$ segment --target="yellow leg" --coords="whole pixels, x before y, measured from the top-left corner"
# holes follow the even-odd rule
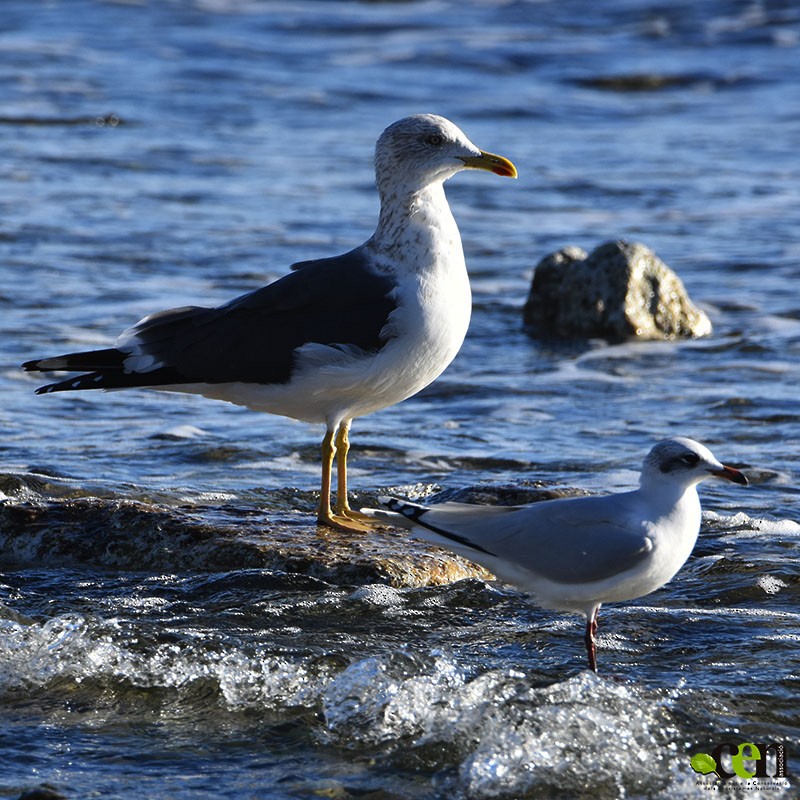
[[[318,520],[323,523],[332,518],[332,512],[330,503],[331,489],[331,476],[333,461],[335,456],[336,450],[333,440],[334,438],[334,431],[328,430],[323,439],[321,447],[321,457],[322,472],[321,491],[318,512]]]
[[[348,493],[347,464],[347,458],[350,447],[349,440],[350,421],[344,421],[340,425],[336,434],[335,443],[337,454],[337,500],[335,508],[335,513],[351,520],[355,520],[361,523],[366,523],[365,529],[369,530],[374,522],[371,518],[352,509],[349,504]]]
[[[343,423],[336,432],[328,429],[322,443],[322,476],[321,493],[318,514],[318,522],[337,529],[349,531],[369,531],[371,527],[355,520],[357,516],[367,518],[349,509],[347,498],[346,458],[349,447],[348,435],[349,425]],[[330,504],[332,467],[334,458],[337,458],[337,476],[338,480],[336,509],[333,511]]]
[[[339,427],[335,439],[335,445],[337,452],[337,491],[336,514],[345,514],[351,510],[349,506],[348,498],[347,465],[347,458],[350,447],[349,440],[349,422],[342,422]]]

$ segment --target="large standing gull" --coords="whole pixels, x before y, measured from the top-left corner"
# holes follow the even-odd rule
[[[149,315],[119,336],[115,347],[30,361],[23,365],[26,370],[84,373],[37,389],[37,394],[73,390],[141,387],[200,394],[267,412],[327,425],[322,447],[322,481],[318,521],[341,529],[368,530],[366,518],[349,508],[347,490],[348,434],[352,419],[403,401],[434,381],[454,359],[465,337],[471,312],[471,294],[459,232],[446,199],[442,183],[462,169],[481,169],[516,178],[516,167],[505,158],[477,149],[456,125],[439,116],[423,114],[406,117],[388,127],[378,139],[375,152],[376,181],[382,206],[376,231],[365,243],[344,255],[294,264],[291,272],[271,284],[215,308],[183,307]],[[335,509],[331,509],[331,471],[336,458],[338,483]]]
[[[741,484],[748,483],[742,472],[719,462],[707,448],[692,439],[678,437],[657,443],[644,460],[638,490],[601,496],[549,500],[524,506],[482,506],[450,502],[428,507],[395,498],[383,499],[392,511],[370,510],[372,515],[412,529],[419,537],[459,553],[491,570],[496,576],[527,591],[545,608],[582,613],[587,618],[585,641],[590,668],[596,672],[596,645],[597,615],[602,603],[632,600],[660,588],[677,573],[694,548],[701,521],[701,507],[695,486],[714,475]]]

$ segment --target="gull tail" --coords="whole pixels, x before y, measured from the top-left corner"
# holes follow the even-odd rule
[[[452,542],[461,552],[474,551],[493,557],[496,555],[465,536],[444,528],[425,518],[428,513],[437,509],[443,511],[447,505],[451,511],[457,508],[467,508],[462,504],[443,504],[439,506],[430,507],[393,497],[381,496],[378,500],[390,510],[386,511],[381,509],[365,509],[361,511],[381,520],[400,527],[415,530],[427,541],[447,547]]]
[[[74,353],[24,362],[22,366],[26,372],[40,372],[64,371],[85,373],[37,388],[36,395],[62,391],[76,390],[120,388],[141,385],[141,377],[137,378],[136,374],[125,371],[124,362],[129,355],[115,348],[109,348],[98,350]]]
[[[388,512],[382,509],[375,509],[374,512],[376,517],[395,524],[400,527],[411,529],[418,523],[420,519],[430,508],[420,504],[394,497],[386,496],[380,496],[378,499],[380,503],[388,509]]]

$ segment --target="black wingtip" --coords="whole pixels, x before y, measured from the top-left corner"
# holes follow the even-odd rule
[[[41,371],[40,366],[40,359],[23,362],[21,366],[24,371],[29,372]],[[34,393],[38,395],[47,393],[49,390],[48,386],[37,387]]]
[[[416,522],[425,513],[429,510],[427,507],[412,503],[409,501],[394,497],[380,497],[380,501],[390,510]]]
[[[86,374],[69,377],[61,381],[45,385],[38,388],[34,391],[38,395],[66,391],[101,389],[110,388],[105,376],[100,373],[95,372]]]

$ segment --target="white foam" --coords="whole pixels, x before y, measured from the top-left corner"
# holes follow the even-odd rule
[[[360,587],[350,594],[349,599],[365,603],[369,605],[386,607],[403,605],[404,601],[402,593],[398,590],[390,586],[378,584],[366,585]]]
[[[207,696],[207,682],[217,683],[220,701],[232,709],[274,710],[278,715],[300,707],[320,711],[322,722],[312,733],[321,741],[350,749],[381,747],[382,751],[418,752],[423,758],[440,758],[443,751],[458,768],[446,771],[452,784],[442,795],[475,798],[574,796],[583,791],[589,772],[598,797],[686,797],[687,756],[671,708],[683,695],[677,690],[654,690],[598,677],[588,671],[548,686],[540,686],[515,669],[489,669],[473,677],[449,654],[400,651],[358,659],[342,670],[338,659],[241,651],[187,631],[182,640],[139,649],[114,620],[98,623],[77,615],[64,615],[43,623],[0,619],[0,691],[46,685],[53,681],[123,681],[129,685],[189,692],[198,680]],[[367,586],[357,600],[394,598]],[[693,609],[681,613],[712,613]]]
[[[46,685],[52,681],[70,679],[78,683],[88,680],[107,679],[118,680],[145,688],[156,687],[182,690],[199,680],[211,680],[217,683],[221,695],[230,707],[284,707],[314,703],[319,686],[327,681],[324,667],[275,655],[247,655],[239,651],[210,647],[204,637],[196,646],[191,642],[180,644],[162,644],[144,652],[136,652],[121,643],[123,635],[114,620],[104,622],[100,628],[78,615],[65,615],[53,618],[45,623],[22,624],[12,620],[0,620],[0,690]]]
[[[433,669],[420,674],[419,669],[413,670],[413,659],[398,655],[393,657],[372,657],[353,663],[331,681],[321,693],[326,730],[332,740],[341,743],[351,743],[355,740],[370,745],[424,734],[432,713],[446,705],[446,698],[464,684],[463,674],[452,661],[442,658],[435,662]]]
[[[786,582],[772,575],[767,574],[759,576],[756,580],[756,585],[763,590],[766,594],[771,595],[777,594],[780,590],[789,586]]]
[[[714,523],[716,527],[723,527],[731,529],[737,529],[737,534],[748,531],[759,534],[766,534],[770,536],[800,536],[800,524],[791,519],[772,519],[751,517],[742,511],[732,515],[725,515],[712,511],[704,511],[703,516],[704,521]]]
[[[668,710],[671,700],[667,694],[648,696],[639,689],[598,678],[587,672],[545,688],[532,687],[523,674],[512,670],[490,670],[470,680],[448,656],[438,656],[432,663],[422,664],[396,656],[367,658],[351,665],[326,686],[322,694],[326,730],[332,742],[352,747],[354,739],[367,747],[376,745],[440,749],[444,746],[461,754],[455,794],[476,798],[515,797],[585,786],[587,765],[591,764],[592,782],[605,791],[613,786],[617,791],[602,796],[620,796],[638,789],[645,797],[661,788],[668,760],[675,757],[677,733]]]
[[[193,425],[187,424],[182,424],[171,427],[163,435],[177,439],[191,439],[203,437],[207,435],[206,431]]]

